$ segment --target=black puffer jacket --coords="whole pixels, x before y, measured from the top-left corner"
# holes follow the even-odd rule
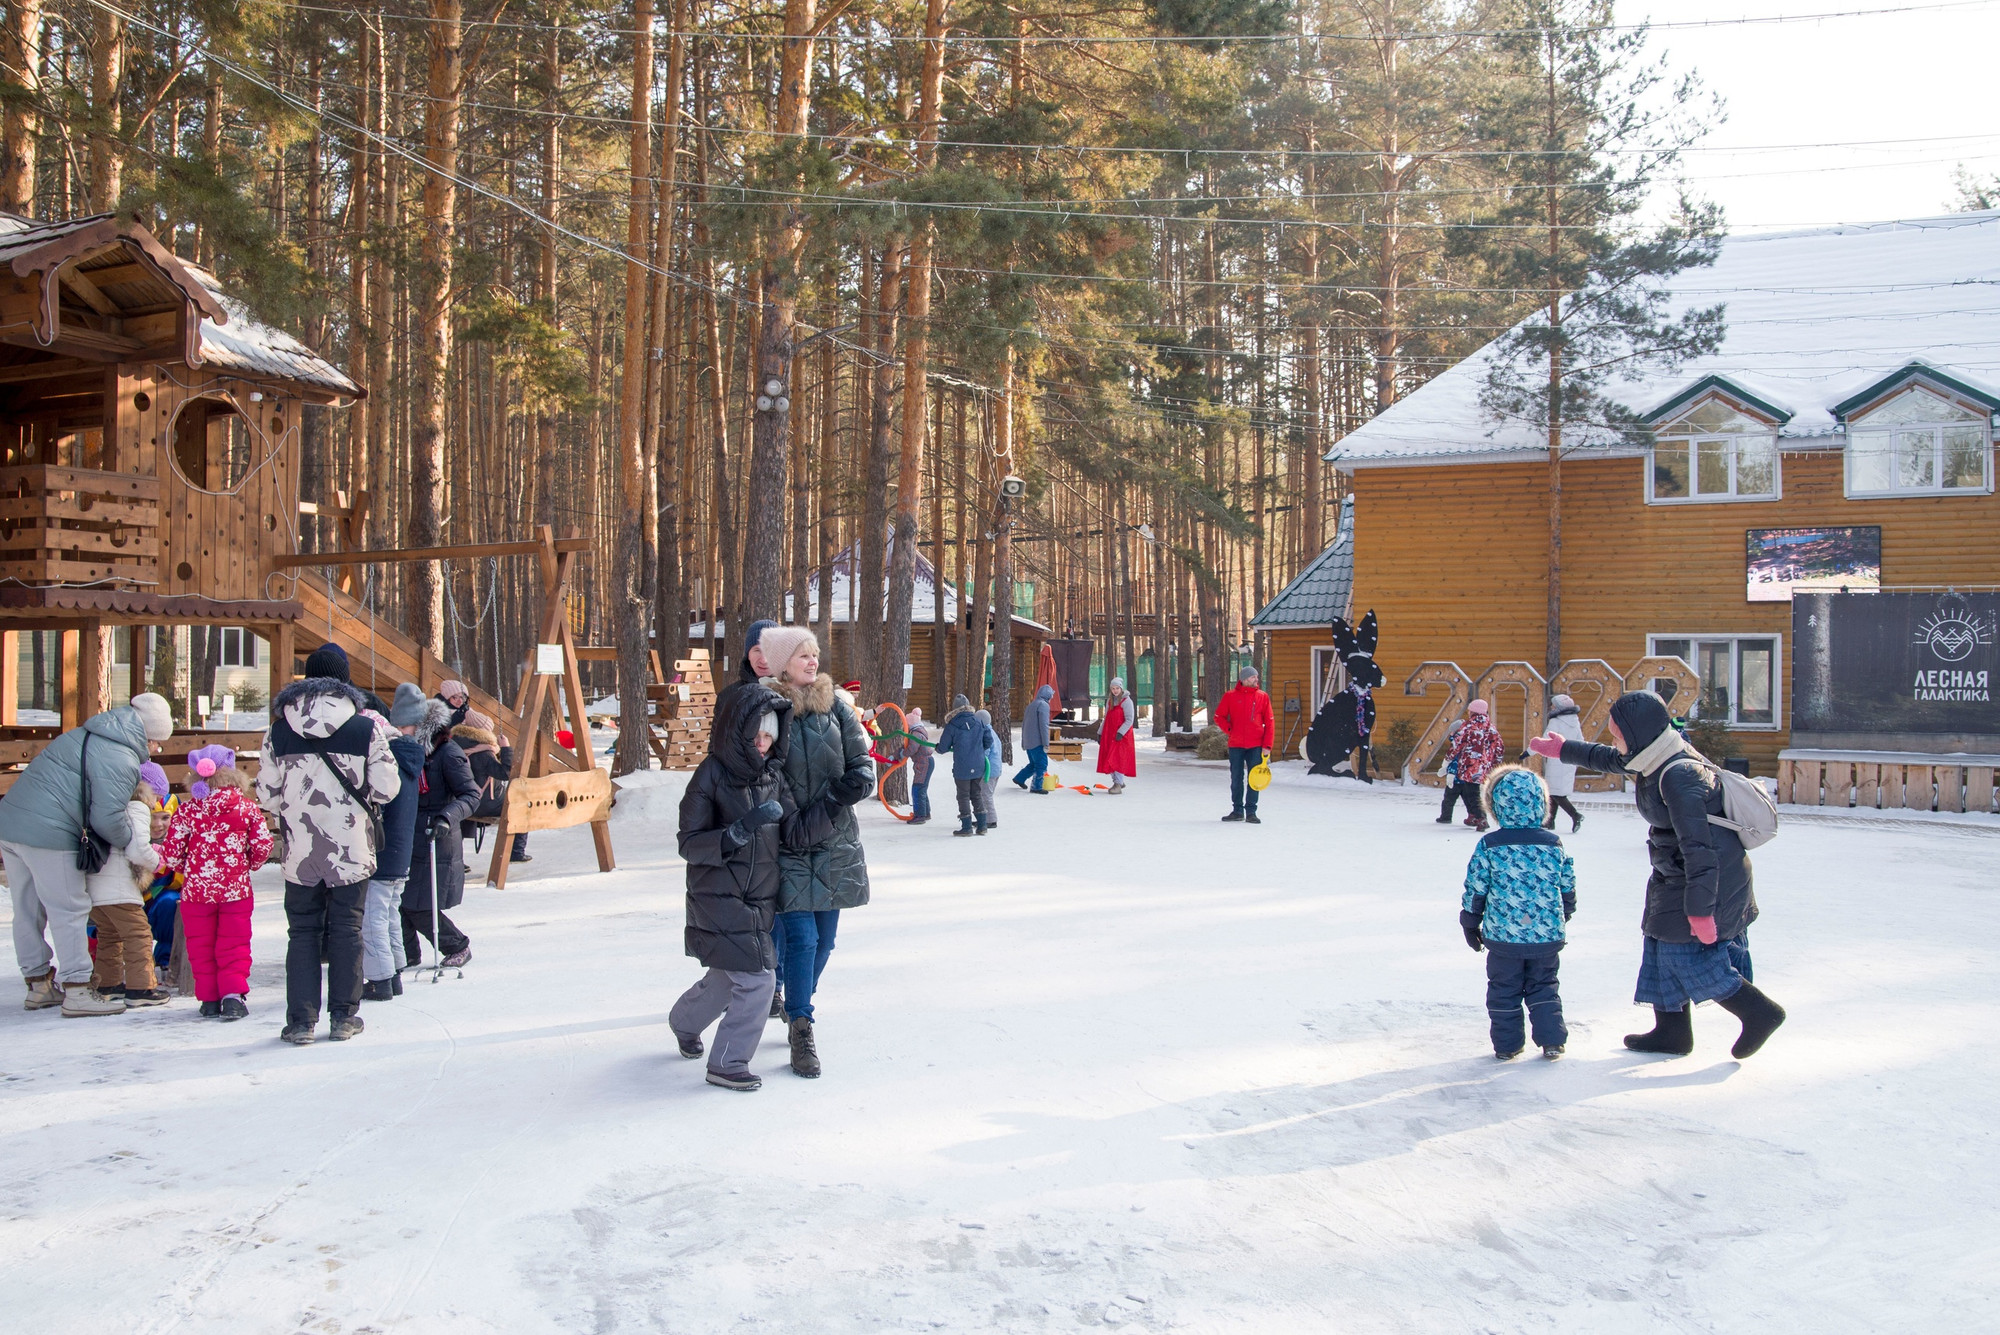
[[[823,674],[803,689],[770,678],[765,685],[785,695],[792,707],[784,774],[802,820],[798,837],[787,840],[781,854],[782,876],[779,912],[829,911],[854,908],[867,904],[871,887],[854,806],[874,791],[875,779],[868,738],[853,711],[836,695],[831,677]]]
[[[467,756],[449,736],[451,706],[433,699],[419,737],[432,728],[429,749],[424,765],[410,866],[402,900],[403,910],[428,914],[431,903],[431,859],[435,853],[439,910],[455,908],[463,901],[466,870],[459,825],[471,815],[479,794]],[[450,834],[434,842],[430,827],[439,816],[450,824]]]
[[[1738,936],[1758,915],[1750,862],[1736,833],[1707,819],[1724,814],[1721,783],[1712,766],[1683,741],[1677,754],[1689,759],[1676,760],[1670,747],[1635,771],[1629,767],[1673,727],[1665,701],[1651,691],[1627,693],[1614,704],[1610,715],[1629,750],[1575,741],[1563,742],[1562,761],[1606,773],[1637,773],[1636,808],[1649,824],[1648,844],[1651,862],[1642,932],[1663,942],[1693,942],[1688,917],[1715,917],[1719,941]]]
[[[776,910],[780,877],[779,846],[782,839],[798,832],[798,813],[783,775],[792,705],[780,695],[751,683],[732,690],[718,705],[712,727],[709,753],[691,777],[680,806],[679,850],[687,865],[685,951],[706,967],[754,973],[776,966],[770,932]],[[746,845],[735,846],[726,832],[736,820],[768,800],[780,803],[782,820],[756,828]],[[755,743],[760,719],[766,711],[778,715],[778,739],[768,755],[758,755]]]

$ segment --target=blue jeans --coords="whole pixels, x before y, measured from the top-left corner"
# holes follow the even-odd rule
[[[931,814],[928,786],[930,776],[927,772],[920,780],[913,777],[910,782],[912,812],[914,817],[928,819]]]
[[[1489,949],[1487,956],[1487,1004],[1492,1042],[1496,1053],[1517,1052],[1524,1047],[1523,1003],[1535,1044],[1540,1047],[1564,1046],[1569,1038],[1558,989],[1559,953],[1525,957],[1507,955]]]
[[[777,916],[776,927],[782,938],[779,965],[786,1019],[814,1018],[812,999],[830,953],[834,947],[840,911],[783,912]]]
[[[1039,788],[1041,778],[1048,770],[1048,759],[1045,747],[1027,748],[1029,763],[1013,776],[1013,780],[1017,785],[1026,787],[1032,790]]]
[[[153,955],[156,968],[165,969],[170,964],[181,892],[177,890],[160,892],[146,907],[145,912],[155,943]]]
[[[1263,762],[1263,751],[1261,747],[1232,747],[1228,748],[1230,766],[1232,810],[1256,814],[1259,795],[1258,791],[1247,784],[1247,773]]]

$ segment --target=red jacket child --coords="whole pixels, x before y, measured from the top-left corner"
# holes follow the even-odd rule
[[[1275,720],[1269,695],[1259,687],[1243,681],[1223,695],[1212,714],[1212,722],[1225,731],[1229,747],[1271,749],[1275,742]]]

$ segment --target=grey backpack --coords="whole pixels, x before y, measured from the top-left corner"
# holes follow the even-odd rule
[[[1734,831],[1746,850],[1758,848],[1773,839],[1778,831],[1778,811],[1774,800],[1764,787],[1751,778],[1714,765],[1702,757],[1684,754],[1668,762],[1668,766],[1685,761],[1707,765],[1719,777],[1725,814],[1708,816],[1710,823]]]

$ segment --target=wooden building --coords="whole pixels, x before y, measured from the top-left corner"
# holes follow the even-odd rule
[[[944,620],[938,621],[938,583],[931,563],[919,551],[916,560],[909,657],[911,683],[905,697],[909,704],[923,708],[927,717],[941,718],[949,702],[948,684],[958,655],[970,652],[969,622],[957,593],[948,583],[942,588]],[[832,644],[824,646],[828,670],[842,680],[851,679],[855,610],[865,604],[855,585],[856,552],[851,546],[835,558],[830,581]],[[1055,636],[1051,628],[1021,616],[1004,617],[1012,642],[1008,719],[1017,722],[1034,693],[1040,644]],[[820,625],[820,582],[817,570],[808,577],[808,625]],[[980,677],[983,682],[991,675],[993,638],[1004,620],[997,611],[988,610],[988,656]],[[783,620],[794,620],[793,598],[786,594]]]
[[[1354,500],[1352,496],[1342,498],[1335,540],[1254,616],[1250,628],[1266,636],[1265,690],[1270,694],[1277,723],[1277,753],[1284,758],[1297,758],[1322,702],[1345,686],[1343,670],[1332,641],[1331,624],[1335,617],[1350,618],[1354,559]]]
[[[16,640],[21,631],[59,632],[62,726],[72,726],[109,703],[112,628],[227,623],[269,640],[271,690],[291,679],[293,628],[303,609],[287,577],[274,577],[268,559],[297,550],[299,441],[305,405],[351,401],[362,392],[355,383],[288,335],[257,322],[206,273],[179,260],[136,221],[111,214],[48,224],[0,214],[0,629],[0,764],[23,762],[60,729],[19,726]],[[136,691],[144,655],[130,654]]]
[[[1727,338],[1714,356],[1610,388],[1642,425],[1624,435],[1571,441],[1561,468],[1561,660],[1602,660],[1622,675],[1647,656],[1684,659],[1698,679],[1698,714],[1724,723],[1756,772],[1770,774],[1790,737],[1791,577],[1808,587],[1935,589],[2000,586],[2000,498],[1996,498],[1992,439],[2000,392],[1991,331],[2000,325],[2000,213],[1974,213],[1929,220],[1728,239],[1715,266],[1680,274],[1672,298],[1678,307],[1724,303]],[[1401,684],[1420,663],[1454,662],[1475,682],[1495,663],[1545,666],[1550,475],[1545,439],[1533,427],[1495,422],[1478,402],[1492,362],[1490,348],[1444,373],[1338,443],[1326,458],[1348,476],[1354,501],[1352,606],[1378,612],[1386,686],[1376,694],[1381,728],[1406,715],[1423,729],[1439,701],[1404,695]],[[1846,543],[1849,556],[1879,541],[1879,573],[1852,558],[1838,569],[1784,568],[1769,552]],[[1303,648],[1295,648],[1274,676],[1307,671]],[[1501,718],[1510,752],[1521,726]]]

